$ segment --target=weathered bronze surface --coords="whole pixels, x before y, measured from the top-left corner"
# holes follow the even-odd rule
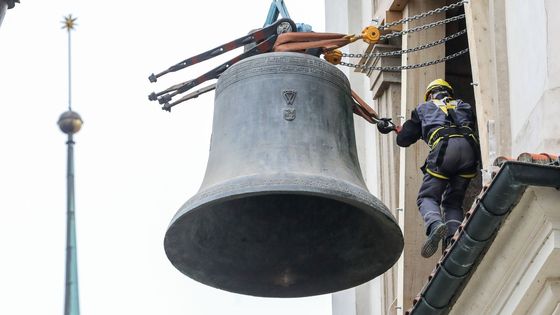
[[[214,287],[242,294],[271,297],[297,297],[323,294],[350,288],[366,282],[383,273],[396,262],[403,248],[403,236],[394,218],[383,204],[367,191],[359,166],[355,142],[349,83],[344,74],[335,67],[313,56],[294,53],[269,53],[244,60],[234,65],[221,76],[216,91],[212,138],[206,174],[199,192],[182,206],[173,219],[165,236],[165,252],[175,267],[189,277]]]

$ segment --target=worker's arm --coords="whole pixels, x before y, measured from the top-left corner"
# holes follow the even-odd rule
[[[407,120],[403,125],[397,135],[396,141],[399,146],[403,147],[407,147],[415,143],[419,139],[420,139],[422,135],[421,122],[418,115],[417,110],[412,111],[411,119]]]
[[[469,127],[476,132],[477,126],[477,119],[475,111],[472,108],[470,104],[466,103],[463,103],[468,105],[469,115],[470,124]]]
[[[463,125],[468,125],[471,129],[475,131],[476,125],[477,120],[476,115],[470,104],[463,101],[459,99],[458,101],[457,110],[459,110],[466,114],[466,117],[467,123],[463,122],[460,123]]]

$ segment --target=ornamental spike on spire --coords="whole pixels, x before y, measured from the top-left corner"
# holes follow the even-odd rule
[[[66,29],[68,34],[68,109],[71,110],[71,31],[75,29],[75,26],[77,26],[76,22],[77,18],[76,17],[72,17],[72,14],[68,14],[70,15],[64,17],[64,20],[60,22],[63,24],[62,29]]]
[[[67,29],[68,31],[69,32],[74,29],[74,26],[78,25],[74,22],[78,19],[76,17],[72,17],[72,14],[67,15],[69,16],[64,17],[64,19],[61,23],[65,24],[62,27],[63,29]]]

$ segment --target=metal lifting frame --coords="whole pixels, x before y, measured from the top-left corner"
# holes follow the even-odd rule
[[[263,27],[265,27],[274,23],[278,19],[279,15],[286,19],[290,19],[290,17],[286,7],[283,0],[273,0],[269,9],[266,21],[265,22]]]

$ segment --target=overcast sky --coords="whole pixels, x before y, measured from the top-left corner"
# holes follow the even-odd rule
[[[215,60],[168,76],[154,86],[146,79],[151,72],[158,72],[183,59],[241,36],[263,25],[271,0],[213,1],[91,1],[77,0],[41,1],[24,0],[8,12],[0,30],[0,314],[12,315],[47,314],[62,314],[64,293],[66,194],[66,137],[55,124],[68,105],[67,78],[67,34],[60,27],[63,16],[71,13],[78,18],[76,30],[72,34],[73,74],[73,107],[84,119],[83,129],[75,137],[76,201],[81,311],[83,315],[143,314],[235,314],[299,315],[330,314],[330,295],[299,299],[261,299],[234,294],[207,287],[184,276],[169,263],[163,250],[163,238],[169,222],[180,206],[198,191],[205,169],[211,131],[213,92],[174,108],[171,114],[160,110],[158,105],[147,100],[148,93],[197,76],[217,65]],[[322,0],[285,0],[294,21],[311,24],[316,31],[324,31],[324,5]]]

